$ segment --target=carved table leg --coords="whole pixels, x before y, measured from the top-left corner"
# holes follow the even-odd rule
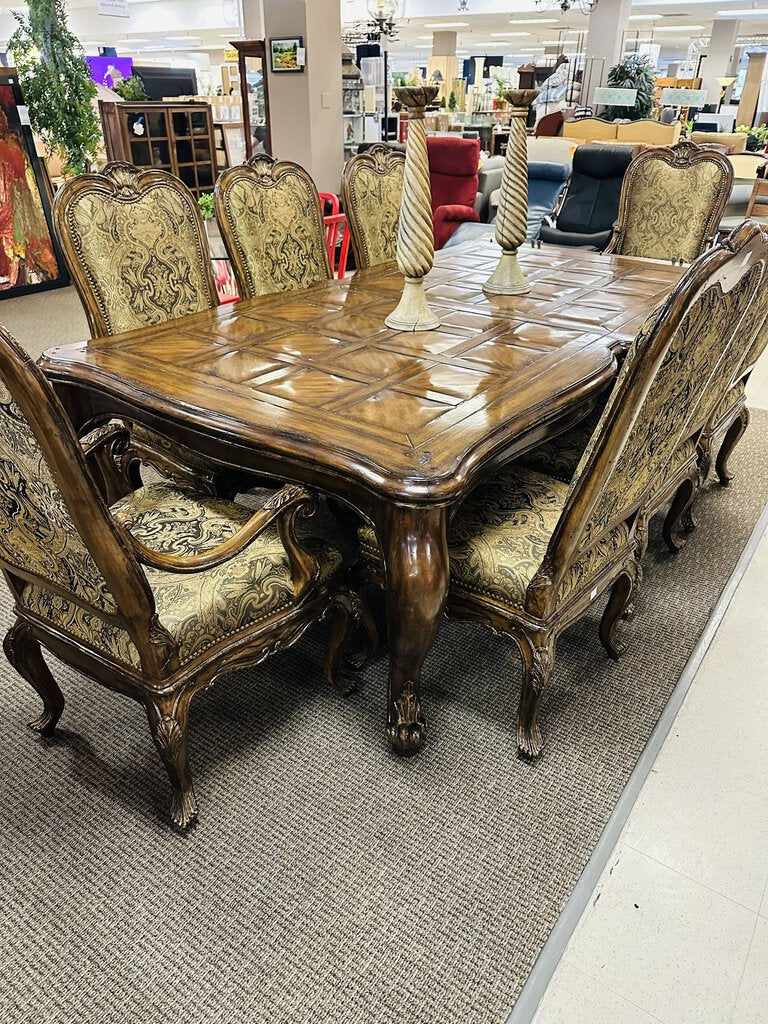
[[[426,733],[426,723],[420,700],[420,679],[422,666],[435,638],[444,608],[448,590],[448,558],[446,534],[447,513],[445,507],[418,508],[392,505],[382,509],[377,519],[376,529],[384,555],[387,589],[386,594],[390,656],[390,670],[387,735],[395,752],[403,756],[415,755],[423,744]]]
[[[749,411],[746,406],[742,406],[738,416],[729,427],[722,441],[716,460],[715,469],[722,486],[728,486],[733,478],[728,469],[728,462],[731,454],[746,430],[749,422]]]
[[[190,695],[181,694],[174,700],[149,701],[146,706],[147,715],[154,742],[166,769],[173,788],[171,816],[175,824],[181,828],[186,828],[198,818],[198,807],[187,762],[187,730]]]
[[[38,719],[30,723],[30,728],[46,736],[52,735],[61,716],[64,706],[64,698],[43,657],[39,642],[35,639],[27,625],[18,621],[6,635],[3,646],[7,659],[16,670],[35,690],[42,699],[44,706],[43,712]]]

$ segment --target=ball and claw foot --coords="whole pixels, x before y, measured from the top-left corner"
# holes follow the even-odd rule
[[[393,750],[398,756],[407,757],[416,755],[421,749],[426,738],[426,721],[421,711],[419,702],[411,691],[404,691],[395,702],[394,709],[394,720],[389,723],[387,729],[387,735]]]

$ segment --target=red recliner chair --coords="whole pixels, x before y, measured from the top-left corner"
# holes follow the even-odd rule
[[[480,146],[479,140],[436,136],[427,138],[432,204],[435,250],[441,249],[460,224],[467,222],[478,222],[480,218],[475,208],[479,182],[478,174]]]

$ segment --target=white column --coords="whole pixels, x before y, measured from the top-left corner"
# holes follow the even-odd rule
[[[707,104],[718,104],[720,95],[720,87],[716,80],[717,77],[735,77],[734,60],[739,24],[738,19],[715,19],[706,56],[701,65],[702,88],[707,91]]]
[[[633,0],[600,0],[589,17],[586,45],[586,62],[583,88],[580,102],[584,105],[592,105],[594,89],[605,85],[610,68],[617,63],[624,51],[624,41],[628,26],[628,20]]]
[[[343,136],[341,58],[341,21],[339,0],[264,0],[264,38],[302,36],[306,52],[306,66],[303,73],[274,73],[268,69],[273,157],[297,161],[310,173],[320,191],[339,192],[343,162]]]
[[[260,40],[265,38],[264,21],[263,0],[242,0],[242,21],[244,38],[248,40]]]

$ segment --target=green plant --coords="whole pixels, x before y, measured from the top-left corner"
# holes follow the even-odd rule
[[[124,101],[141,101],[149,99],[142,79],[136,75],[132,75],[128,77],[117,75],[113,79],[113,84],[112,88]]]
[[[202,216],[204,220],[212,220],[215,216],[214,197],[213,193],[202,193],[198,199],[198,205]]]
[[[451,112],[455,111],[457,107],[457,101],[456,96],[454,91],[451,91],[448,103],[448,107]]]
[[[444,110],[445,108],[446,110],[446,100],[445,96],[443,96],[440,101],[440,108]]]
[[[757,143],[764,146],[768,143],[768,125],[762,122],[759,126],[753,127],[742,125],[736,127],[735,132],[746,134],[750,138],[756,140]]]
[[[13,53],[32,127],[50,151],[58,153],[63,160],[65,173],[80,173],[90,169],[101,141],[101,130],[98,116],[92,105],[96,90],[79,39],[69,30],[64,0],[28,0],[27,13],[13,12],[18,25],[7,46]]]
[[[626,56],[608,71],[607,86],[611,88],[631,89],[638,90],[634,107],[618,106],[606,106],[606,117],[635,120],[649,117],[654,110],[655,66],[647,55],[633,53]]]
[[[694,128],[694,123],[693,119],[689,119],[683,122],[683,127],[686,133],[686,134],[690,135]]]

